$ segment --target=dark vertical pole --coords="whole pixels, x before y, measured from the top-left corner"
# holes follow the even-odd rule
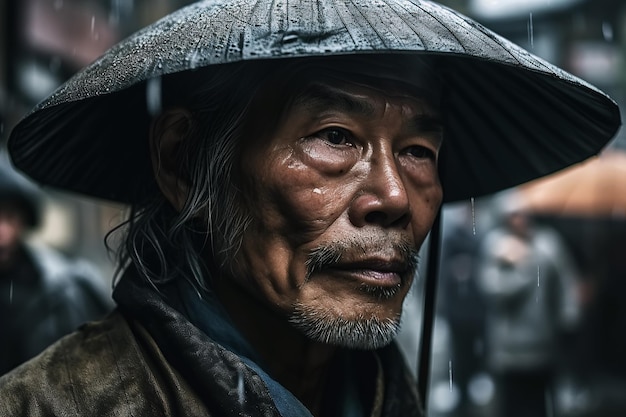
[[[439,266],[441,223],[442,214],[440,210],[435,220],[431,230],[429,240],[428,259],[425,284],[424,289],[424,298],[422,328],[418,361],[418,390],[424,405],[425,413],[427,409],[430,378],[431,363],[432,335],[434,325],[436,296]]]

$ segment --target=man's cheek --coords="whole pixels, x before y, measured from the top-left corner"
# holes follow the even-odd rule
[[[308,234],[318,234],[322,233],[335,222],[335,220],[346,210],[340,195],[335,193],[321,187],[318,188],[314,187],[310,189],[291,190],[287,198],[283,199],[283,203],[281,210],[282,214],[287,221],[288,225],[292,232]]]

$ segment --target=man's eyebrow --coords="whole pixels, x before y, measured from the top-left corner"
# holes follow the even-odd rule
[[[317,83],[309,85],[305,90],[298,94],[294,101],[294,106],[303,106],[315,112],[334,110],[342,112],[367,116],[372,115],[375,110],[373,105],[365,99],[361,99],[340,89],[325,84]]]

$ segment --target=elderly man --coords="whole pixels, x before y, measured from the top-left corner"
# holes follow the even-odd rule
[[[49,415],[346,416],[419,416],[423,412],[415,384],[393,339],[400,325],[403,300],[414,278],[419,248],[432,227],[442,202],[490,192],[558,169],[597,153],[619,127],[618,107],[601,92],[522,51],[458,14],[430,2],[275,2],[242,0],[195,3],[127,39],[63,86],[14,129],[9,145],[16,165],[45,184],[132,204],[119,257],[120,275],[113,295],[119,308],[106,320],[88,325],[0,381],[0,405],[11,414]],[[535,109],[521,92],[534,94]],[[505,90],[495,91],[484,87],[499,83]]]

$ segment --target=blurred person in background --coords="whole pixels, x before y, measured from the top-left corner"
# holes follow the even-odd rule
[[[451,331],[452,359],[450,367],[454,384],[459,388],[459,402],[454,415],[460,417],[470,416],[477,409],[470,393],[470,384],[473,378],[484,372],[484,347],[485,343],[484,326],[485,315],[484,296],[481,290],[477,275],[480,246],[482,234],[475,230],[474,204],[461,203],[445,212],[447,224],[442,242],[440,274],[442,292],[439,303],[443,317],[447,319]]]
[[[562,361],[565,357],[561,342],[565,336],[572,335],[579,322],[580,308],[577,293],[578,274],[568,249],[557,232],[547,227],[534,224],[520,195],[513,191],[502,195],[495,201],[502,223],[497,225],[485,235],[481,249],[479,277],[481,289],[487,302],[486,330],[487,338],[487,362],[489,369],[496,378],[496,394],[500,410],[497,415],[511,417],[540,417],[553,415],[555,379],[562,367]]]
[[[94,266],[82,260],[72,260],[50,247],[32,244],[27,241],[28,234],[40,225],[43,205],[42,196],[39,190],[11,167],[7,156],[2,152],[0,156],[0,375],[5,373],[38,354],[61,337],[75,330],[85,322],[102,318],[112,308],[112,302],[103,280]]]

